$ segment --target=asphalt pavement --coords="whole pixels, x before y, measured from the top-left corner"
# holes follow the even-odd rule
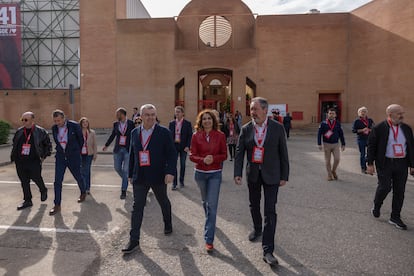
[[[387,223],[391,207],[391,193],[385,202],[380,219],[375,219],[369,214],[376,185],[376,177],[360,174],[356,141],[347,129],[347,150],[343,153],[338,173],[339,181],[326,182],[323,155],[316,147],[314,133],[294,132],[288,143],[291,169],[290,180],[286,186],[280,189],[277,207],[278,217],[275,254],[281,264],[278,269],[272,269],[262,261],[261,244],[249,242],[247,237],[252,227],[248,204],[247,185],[237,186],[232,181],[233,163],[228,160],[224,163],[224,167],[217,221],[215,252],[210,255],[205,252],[203,237],[204,216],[199,191],[193,179],[193,165],[188,159],[185,187],[177,191],[168,190],[172,205],[174,233],[170,236],[164,236],[161,211],[153,194],[148,196],[142,228],[141,249],[130,256],[122,256],[121,249],[128,243],[132,200],[132,187],[128,188],[127,200],[120,200],[120,179],[114,171],[111,154],[100,154],[93,166],[91,194],[82,205],[76,202],[79,192],[71,175],[67,171],[63,192],[62,213],[54,217],[48,215],[49,209],[53,207],[53,184],[54,170],[53,157],[48,158],[44,165],[43,175],[49,189],[49,199],[42,204],[36,185],[32,186],[34,207],[21,211],[16,211],[16,206],[22,201],[22,193],[13,163],[0,167],[0,275],[7,275],[414,275],[414,183],[412,177],[408,180],[402,217],[409,227],[407,231],[399,230]],[[11,147],[0,147],[0,161],[7,160]],[[101,149],[107,136],[101,133],[97,138]]]

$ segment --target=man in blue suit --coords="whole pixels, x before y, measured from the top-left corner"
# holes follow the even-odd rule
[[[49,215],[54,215],[61,211],[61,206],[62,184],[66,168],[68,168],[77,182],[81,194],[78,200],[78,204],[84,201],[86,197],[86,189],[81,174],[81,150],[84,143],[84,140],[80,125],[76,122],[67,120],[63,111],[59,110],[55,110],[53,113],[54,124],[52,128],[53,137],[56,144],[56,154],[54,191],[55,191],[54,207],[50,210]]]
[[[191,144],[192,132],[192,127],[190,122],[184,118],[184,108],[181,106],[175,106],[175,120],[172,120],[169,124],[169,129],[171,133],[173,141],[174,141],[176,150],[180,158],[180,174],[179,179],[181,188],[184,187],[184,182],[186,163],[187,154],[189,150]],[[177,190],[177,173],[174,178],[174,182],[173,185],[172,190]]]
[[[129,167],[129,178],[133,185],[134,201],[131,220],[130,243],[121,251],[125,254],[131,253],[139,247],[140,232],[147,195],[150,188],[152,189],[161,208],[164,222],[164,235],[172,234],[171,205],[167,193],[167,184],[172,183],[176,172],[177,155],[171,135],[168,129],[156,123],[156,109],[154,105],[150,104],[146,104],[141,107],[140,112],[142,119],[142,126],[134,129],[131,134],[131,141]]]

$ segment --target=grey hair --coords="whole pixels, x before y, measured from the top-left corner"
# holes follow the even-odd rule
[[[357,112],[360,117],[361,112],[366,111],[364,112],[368,113],[368,109],[364,106],[362,107],[360,107]]]
[[[253,99],[252,97],[251,103],[258,102],[260,105],[262,109],[268,109],[268,102],[266,98],[260,97],[254,97]]]
[[[63,111],[58,109],[57,109],[55,110],[54,110],[52,114],[53,118],[55,118],[61,116],[63,118],[65,118],[65,115]]]
[[[144,109],[148,109],[152,110],[151,109],[156,111],[156,107],[152,104],[145,104],[141,106],[140,109],[140,114],[142,114]]]

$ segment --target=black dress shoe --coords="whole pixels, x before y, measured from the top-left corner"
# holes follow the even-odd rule
[[[274,257],[272,253],[266,253],[263,258],[264,262],[265,262],[271,266],[277,266],[279,264],[278,260]]]
[[[164,229],[164,235],[168,235],[172,234],[173,231],[172,226],[168,226],[167,228],[167,225]]]
[[[407,230],[407,225],[400,219],[402,218],[390,218],[389,222],[390,224],[395,226],[397,228],[401,230]]]
[[[31,201],[24,201],[24,202],[19,205],[18,204],[17,210],[22,210],[26,208],[32,207],[33,205]]]
[[[256,231],[255,230],[251,232],[248,237],[249,241],[253,242],[257,240],[261,235],[262,237],[262,232]]]
[[[380,209],[376,209],[374,206],[371,210],[371,214],[376,218],[379,218],[380,216]]]
[[[45,192],[41,192],[41,200],[42,202],[46,201],[48,197],[47,190],[43,191]]]
[[[139,241],[130,241],[127,246],[123,249],[122,248],[122,253],[126,254],[130,254],[137,250],[138,248],[139,250]]]
[[[126,199],[126,191],[122,191],[120,197],[121,200]]]

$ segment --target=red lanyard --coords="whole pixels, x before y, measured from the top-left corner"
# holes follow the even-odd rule
[[[336,120],[333,120],[333,121],[332,125],[329,119],[326,120],[326,121],[332,132],[335,127],[336,125]]]
[[[142,145],[144,150],[146,150],[147,147],[149,143],[152,136],[152,132],[147,139],[148,140],[144,143],[142,134],[142,130],[140,131],[140,135],[141,145]]]
[[[389,126],[390,126],[393,133],[394,139],[396,141],[397,141],[399,130],[399,125],[396,126],[396,130],[395,130],[391,120],[388,120]]]
[[[67,134],[68,130],[67,126],[64,131],[63,135],[58,135],[59,141],[60,143],[64,142],[65,135]]]
[[[368,119],[362,118],[360,118],[360,119],[367,128],[369,126],[369,122]]]
[[[84,145],[87,145],[88,136],[88,132],[87,130],[84,136]]]
[[[176,120],[176,132],[177,134],[180,133],[181,128],[183,121],[183,119],[179,120],[181,121]]]
[[[267,124],[264,124],[264,129],[262,133],[259,133],[258,128],[259,127],[255,127],[255,133],[257,141],[259,147],[263,147],[262,146],[264,142],[264,138],[267,132]]]
[[[119,130],[123,136],[125,135],[127,127],[127,123],[129,122],[126,121],[123,128],[122,127],[121,122],[119,122]]]
[[[26,139],[26,143],[24,144],[28,144],[30,140],[32,134],[34,130],[34,125],[33,125],[29,134],[28,136],[27,134],[27,130],[28,129],[24,128],[24,134]]]

